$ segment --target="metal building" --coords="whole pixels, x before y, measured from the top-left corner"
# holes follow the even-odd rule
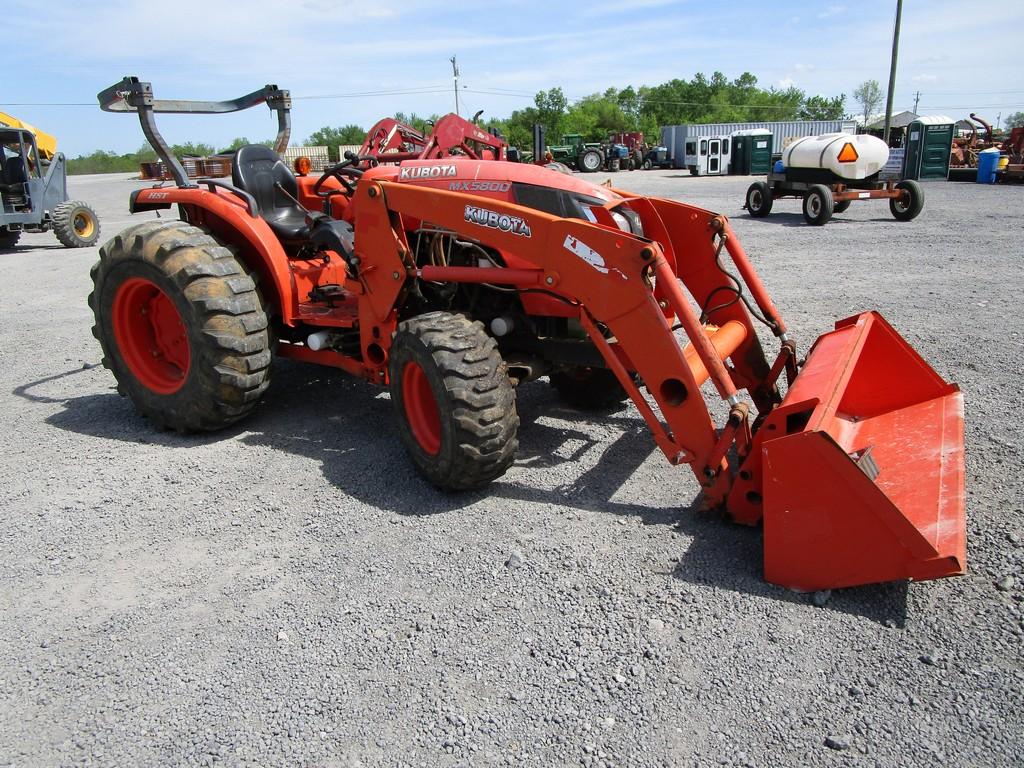
[[[771,132],[774,151],[781,151],[792,139],[831,133],[856,133],[857,123],[851,120],[829,120],[825,121],[801,121],[693,124],[666,126],[661,127],[661,144],[668,149],[669,158],[674,168],[689,168],[694,175],[705,173],[729,173],[730,155],[721,151],[728,145],[727,139],[737,132],[752,129],[765,129]],[[714,159],[709,156],[714,147],[719,151]],[[700,154],[702,147],[705,154]]]

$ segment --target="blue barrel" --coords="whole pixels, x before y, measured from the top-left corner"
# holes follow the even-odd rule
[[[983,150],[978,155],[978,160],[977,183],[992,184],[996,183],[996,177],[1000,154],[997,149]]]

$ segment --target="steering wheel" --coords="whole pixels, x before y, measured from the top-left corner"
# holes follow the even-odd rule
[[[353,166],[359,162],[359,157],[350,151],[346,151],[344,160],[325,168],[321,176],[314,185],[313,192],[319,197],[326,199],[338,194],[354,194],[356,185],[345,177],[353,177],[357,179],[363,175],[363,171]],[[322,186],[330,178],[336,178],[342,186],[343,190],[335,189],[323,191]]]

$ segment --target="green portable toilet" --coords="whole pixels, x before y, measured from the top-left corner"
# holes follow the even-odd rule
[[[944,179],[948,178],[950,156],[956,121],[946,116],[923,116],[911,122],[907,128],[907,135],[903,177],[909,179],[925,180],[934,179]]]
[[[747,129],[733,133],[731,139],[733,156],[731,162],[731,174],[738,175],[765,175],[770,171],[773,137],[771,131],[766,129]]]

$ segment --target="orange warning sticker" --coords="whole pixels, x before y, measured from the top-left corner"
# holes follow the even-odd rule
[[[842,148],[837,158],[839,162],[847,163],[848,162],[855,162],[859,156],[852,143],[846,142]]]

